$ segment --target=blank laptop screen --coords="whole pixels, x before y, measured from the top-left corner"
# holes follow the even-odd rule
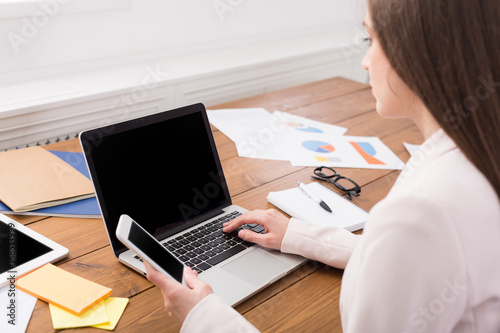
[[[216,209],[220,213],[222,207],[229,205],[231,201],[204,107],[201,103],[194,105],[88,131],[82,133],[80,137],[101,209],[115,254],[121,252],[126,248],[116,239],[115,232],[120,215],[127,214],[157,238],[165,237],[197,223],[199,219]]]

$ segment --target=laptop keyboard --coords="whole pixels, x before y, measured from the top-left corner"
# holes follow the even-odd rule
[[[241,228],[230,233],[224,233],[222,230],[222,224],[233,219],[243,214],[237,211],[235,211],[222,217],[181,235],[162,244],[186,265],[200,273],[210,268],[244,250],[254,245],[254,243],[246,242],[237,236],[239,229],[249,229],[259,233],[264,233],[264,228],[257,224],[251,224],[243,225]],[[135,258],[140,259],[137,255]]]

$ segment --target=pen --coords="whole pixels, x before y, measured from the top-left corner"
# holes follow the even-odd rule
[[[299,187],[306,196],[307,196],[317,203],[325,210],[328,212],[332,213],[332,211],[328,205],[322,200],[319,198],[306,187],[303,183],[299,182],[297,182],[297,183]]]

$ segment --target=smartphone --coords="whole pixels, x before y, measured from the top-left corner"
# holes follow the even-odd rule
[[[169,277],[185,285],[183,277],[184,268],[184,264],[178,259],[150,234],[128,215],[124,214],[120,216],[120,217],[116,232],[117,238],[126,246],[140,257],[144,261],[148,263],[154,268]]]

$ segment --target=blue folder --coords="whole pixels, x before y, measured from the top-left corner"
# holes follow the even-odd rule
[[[102,218],[96,197],[95,197],[85,199],[64,204],[40,209],[27,212],[14,212],[1,202],[0,203],[0,212],[6,214],[29,215],[54,216],[84,218]],[[66,162],[85,176],[90,179],[90,177],[84,158],[83,153],[58,151],[49,151]]]

